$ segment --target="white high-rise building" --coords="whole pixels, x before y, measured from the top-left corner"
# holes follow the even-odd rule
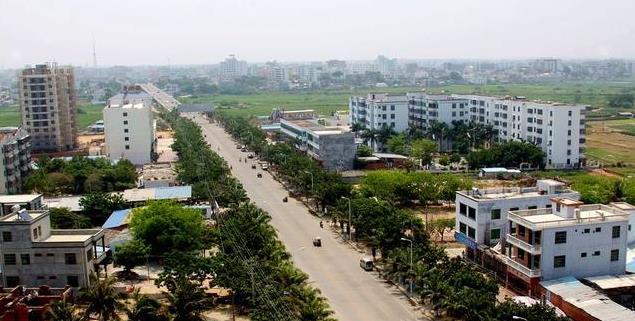
[[[470,115],[469,121],[484,124],[491,124],[498,133],[498,141],[519,140],[531,142],[542,148],[546,155],[546,167],[551,168],[571,168],[581,166],[584,162],[585,126],[585,113],[587,106],[583,105],[573,105],[550,102],[536,101],[530,101],[523,97],[507,97],[503,98],[469,95],[454,95],[456,97],[465,99],[469,101]]]
[[[231,55],[220,63],[220,78],[224,80],[232,80],[239,77],[247,75],[247,62],[236,59],[235,55]]]
[[[138,165],[148,164],[152,162],[155,149],[155,123],[152,112],[151,106],[144,105],[142,102],[136,104],[114,105],[108,105],[103,111],[105,134],[106,151],[107,155],[111,160],[126,159],[130,160],[133,164]]]
[[[392,127],[395,132],[405,132],[408,128],[408,101],[405,95],[394,95],[383,93],[372,93],[365,97],[350,97],[349,102],[349,124],[359,123],[363,125],[368,129],[379,129],[385,126]]]

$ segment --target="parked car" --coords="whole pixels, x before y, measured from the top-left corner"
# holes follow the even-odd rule
[[[360,258],[359,264],[362,269],[366,271],[372,271],[374,267],[374,264],[372,258],[368,257],[364,257]]]

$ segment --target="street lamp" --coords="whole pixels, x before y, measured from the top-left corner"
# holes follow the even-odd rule
[[[349,228],[349,240],[353,241],[352,240],[352,225],[351,227],[352,220],[351,203],[351,199],[348,197],[343,196],[340,198],[345,199],[349,200],[348,201],[348,208],[349,220],[348,224]]]
[[[413,270],[413,242],[411,239],[403,238],[402,236],[401,241],[406,241],[410,243],[410,267],[411,273]],[[412,294],[413,287],[412,282],[412,276],[409,281],[410,281],[410,293]]]

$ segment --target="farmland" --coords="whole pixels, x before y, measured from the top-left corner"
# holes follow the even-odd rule
[[[630,166],[635,166],[635,155],[633,152],[635,148],[635,119],[624,119],[620,120],[594,121],[588,123],[587,134],[587,147],[586,154],[589,159],[599,161],[606,165],[610,165],[618,163],[623,163]]]
[[[81,130],[98,120],[102,119],[102,111],[104,106],[99,104],[95,105],[84,102],[80,102],[77,117],[79,125],[79,129]],[[0,107],[0,127],[7,126],[19,126],[21,121],[17,105],[11,105],[13,106]]]

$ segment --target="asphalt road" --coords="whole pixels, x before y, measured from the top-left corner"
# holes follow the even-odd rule
[[[272,223],[287,249],[292,255],[294,264],[308,275],[313,284],[322,291],[335,313],[335,317],[340,321],[402,321],[425,320],[420,312],[413,307],[399,290],[385,282],[374,272],[363,271],[359,266],[359,258],[364,255],[343,241],[327,228],[321,229],[319,225],[319,219],[311,215],[303,203],[289,197],[289,203],[283,203],[282,198],[288,194],[281,184],[272,178],[268,172],[250,168],[257,161],[251,160],[247,163],[239,162],[239,158],[244,159],[247,155],[236,148],[236,143],[219,126],[211,124],[200,115],[193,118],[202,128],[207,140],[215,151],[221,155],[233,168],[233,173],[242,183],[250,199],[272,215]],[[312,238],[319,235],[322,240],[322,248],[312,247]],[[263,174],[262,178],[257,178],[258,171]]]

